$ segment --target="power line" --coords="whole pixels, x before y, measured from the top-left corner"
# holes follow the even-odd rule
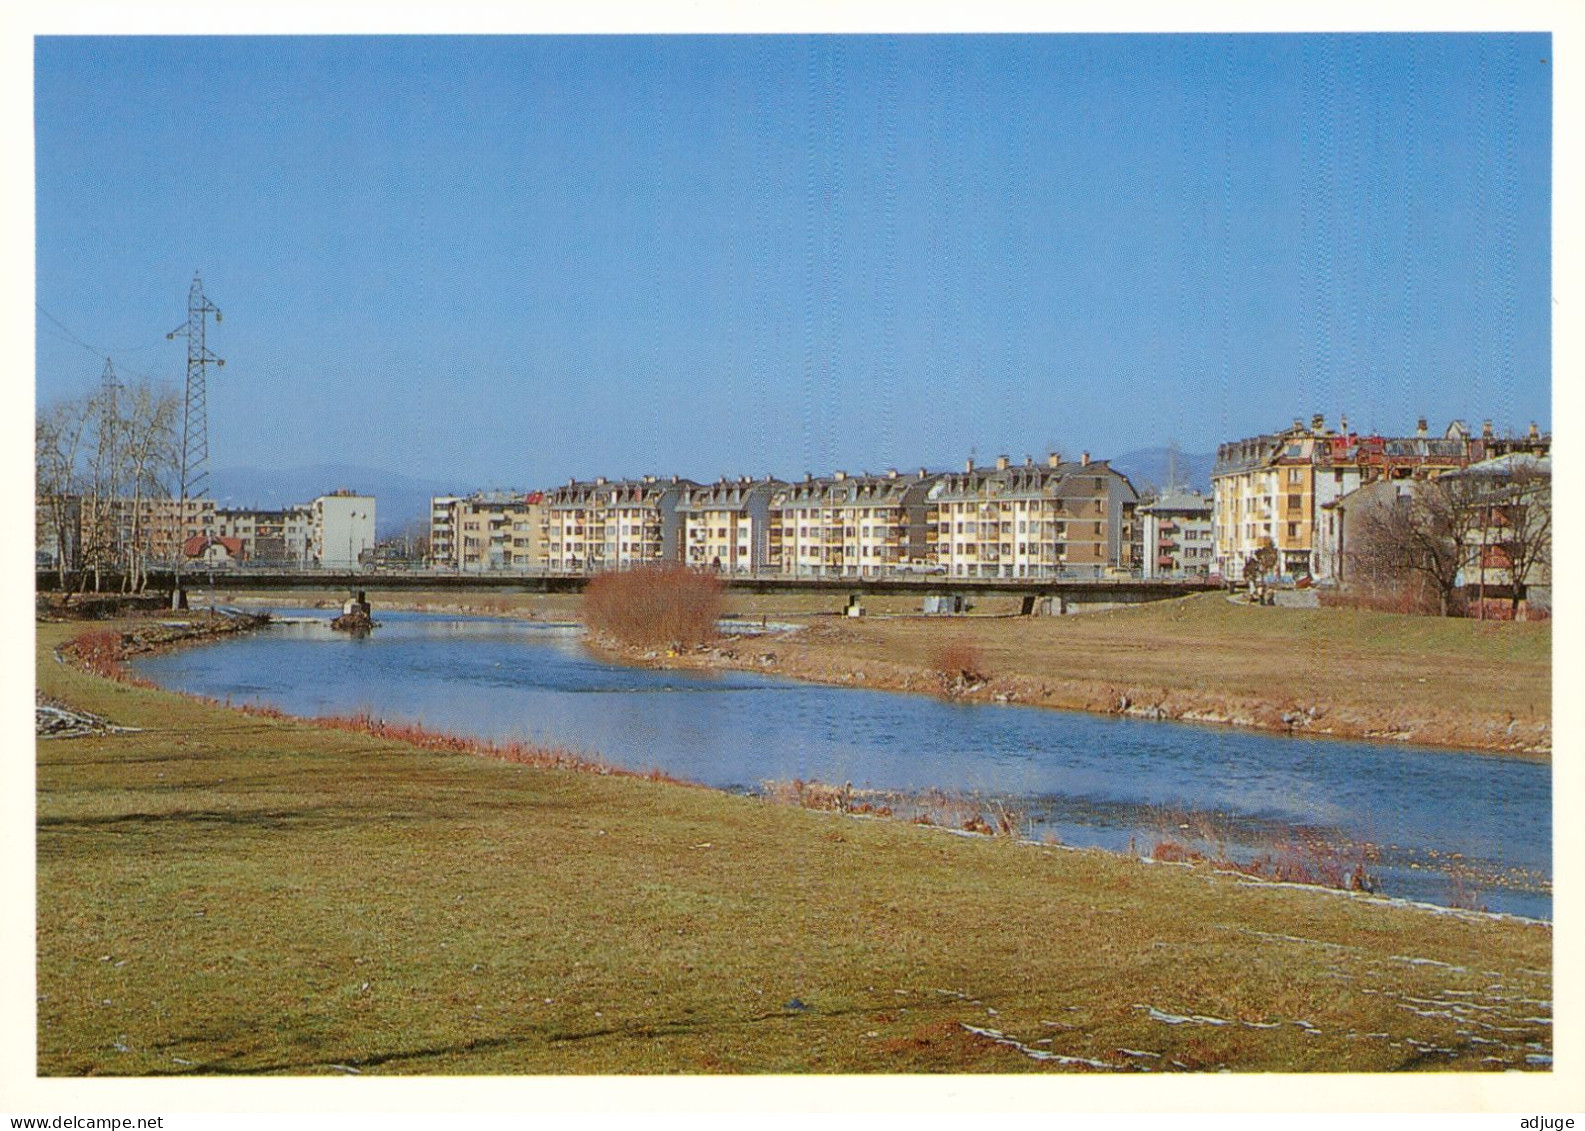
[[[90,344],[85,341],[39,303],[35,302],[35,309],[62,331],[65,336],[54,334],[50,335],[78,346],[100,358],[131,353],[143,352],[163,346],[165,338],[139,346],[108,349]]]

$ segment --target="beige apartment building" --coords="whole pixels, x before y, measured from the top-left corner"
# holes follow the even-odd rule
[[[1078,462],[1063,461],[1053,453],[1043,466],[1028,460],[1014,467],[1004,455],[993,468],[976,468],[970,460],[963,472],[941,475],[929,490],[931,561],[953,578],[1035,578],[1069,576],[1100,576],[1109,569],[1132,569],[1132,516],[1138,495],[1127,477],[1085,453]]]
[[[544,492],[486,491],[464,496],[436,496],[431,499],[430,522],[430,565],[467,572],[513,571],[522,572],[546,569],[547,563],[544,533],[548,508]]]
[[[184,508],[178,499],[153,497],[136,500],[119,498],[97,501],[90,497],[73,496],[60,499],[46,498],[36,499],[36,539],[40,560],[56,565],[64,549],[64,568],[73,569],[94,566],[116,569],[126,567],[134,556],[141,566],[166,566],[176,561],[183,546],[194,537],[215,537],[218,526],[214,499],[188,499]]]
[[[683,494],[677,506],[681,519],[686,564],[725,574],[755,574],[770,568],[771,500],[774,493],[787,485],[768,477],[761,480],[747,478],[725,479],[711,484],[690,486]]]
[[[927,537],[928,492],[935,477],[922,469],[915,475],[903,475],[892,469],[885,474],[852,476],[841,470],[830,477],[807,477],[803,482],[779,485],[770,500],[769,564],[787,576],[877,576],[928,565],[929,547]]]
[[[234,539],[240,543],[240,560],[256,565],[303,566],[309,562],[311,512],[309,506],[295,506],[279,509],[217,508],[215,515],[215,536],[224,539]]]
[[[682,561],[682,517],[677,508],[685,492],[700,485],[674,476],[667,479],[647,475],[639,479],[574,481],[549,493],[544,537],[548,567],[555,572],[595,572],[666,561]]]

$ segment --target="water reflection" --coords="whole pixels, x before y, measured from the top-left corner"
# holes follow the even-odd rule
[[[1469,902],[1526,915],[1550,916],[1551,768],[1535,761],[1389,745],[1272,736],[1217,727],[1106,717],[1014,706],[950,703],[923,696],[809,685],[756,673],[701,674],[633,669],[601,663],[586,652],[575,631],[525,622],[382,612],[380,629],[363,640],[332,633],[323,618],[137,662],[139,673],[162,684],[239,702],[256,700],[302,716],[369,711],[384,718],[497,740],[523,740],[590,752],[633,770],[653,769],[725,789],[752,791],[771,781],[815,780],[880,792],[896,802],[932,789],[999,801],[1025,818],[1033,836],[1118,850],[1145,849],[1166,838],[1246,859],[1277,846],[1308,842],[1376,852],[1372,865],[1387,893],[1434,902]]]

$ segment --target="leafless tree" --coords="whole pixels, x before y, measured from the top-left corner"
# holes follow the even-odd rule
[[[178,401],[174,392],[142,383],[128,387],[112,399],[107,393],[55,402],[41,410],[36,422],[36,494],[44,516],[54,527],[62,589],[69,588],[67,564],[76,567],[78,586],[103,569],[125,567],[128,587],[141,589],[147,532],[143,529],[144,500],[168,495],[167,481],[176,464],[176,420]]]
[[[1479,546],[1482,578],[1489,558],[1495,558],[1509,576],[1510,613],[1517,618],[1520,600],[1527,587],[1550,573],[1552,531],[1550,474],[1534,462],[1519,462],[1485,487],[1480,501]]]
[[[35,483],[36,498],[53,528],[59,581],[62,591],[68,587],[68,567],[77,564],[69,560],[76,552],[75,529],[80,537],[81,501],[84,485],[81,463],[81,454],[87,431],[89,409],[87,399],[59,401],[47,407],[37,418],[35,437],[36,448]]]
[[[141,590],[145,582],[144,567],[147,554],[147,531],[141,526],[144,499],[167,497],[170,493],[167,482],[178,466],[176,422],[179,404],[176,394],[168,389],[157,389],[145,383],[133,387],[127,400],[125,448],[126,491],[129,495],[130,519],[126,558],[128,587],[135,592]]]
[[[1351,583],[1381,589],[1412,590],[1417,582],[1433,593],[1441,616],[1460,612],[1461,585],[1474,534],[1481,522],[1478,504],[1480,487],[1465,477],[1448,477],[1415,483],[1403,494],[1365,509],[1358,517],[1358,531],[1349,550]]]

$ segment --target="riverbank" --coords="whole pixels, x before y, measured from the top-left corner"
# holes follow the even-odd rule
[[[721,641],[716,647],[676,655],[604,647],[607,657],[645,665],[766,671],[820,683],[930,694],[948,693],[963,699],[1243,727],[1270,732],[1394,742],[1530,757],[1551,756],[1551,624],[1416,617],[1351,609],[1262,607],[1235,603],[1216,593],[1062,617],[1011,616],[1017,602],[986,600],[970,616],[917,616],[917,597],[867,597],[868,616],[833,616],[831,596],[726,594],[725,614],[750,624],[761,619],[799,623],[801,631]],[[569,622],[578,619],[576,595],[370,592],[374,607]],[[974,680],[942,667],[949,650],[975,659]],[[241,596],[264,604],[285,602],[279,593]]]
[[[53,1074],[1083,1071],[1493,1069],[1550,1064],[1551,930],[1549,925],[1425,910],[1161,864],[810,811],[663,783],[448,755],[387,738],[232,711],[170,693],[113,682],[52,661],[53,650],[82,626],[40,625],[37,666],[45,694],[126,730],[38,744],[39,1072]]]
[[[671,666],[769,671],[816,682],[1147,718],[1239,726],[1271,732],[1396,742],[1535,757],[1551,755],[1550,625],[1439,621],[1352,610],[1267,608],[1231,603],[1217,593],[1072,617],[816,617],[799,632],[732,641],[678,655],[655,655],[607,646],[603,649],[628,661]]]

